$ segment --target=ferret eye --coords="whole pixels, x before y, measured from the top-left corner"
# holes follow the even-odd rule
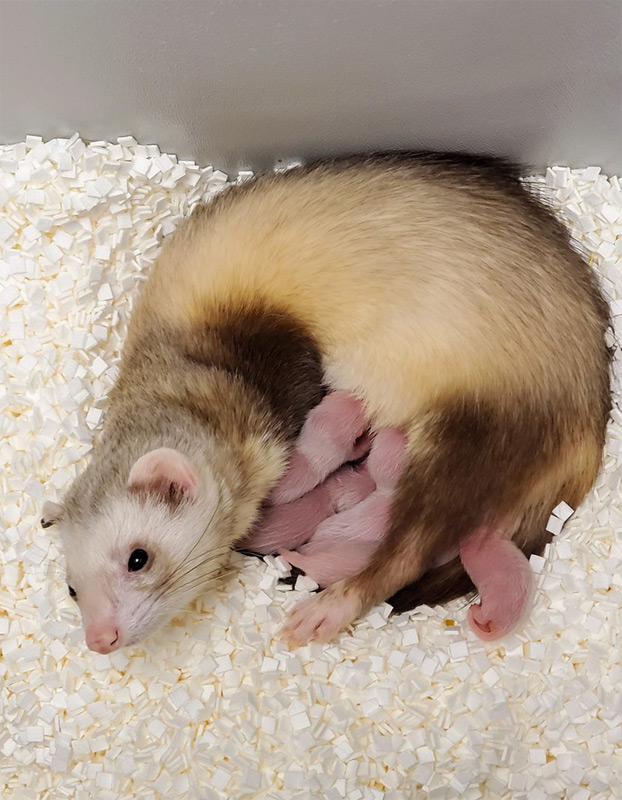
[[[68,585],[68,589],[70,597],[74,599],[77,599],[77,595],[75,590],[72,586]]]
[[[135,549],[132,553],[128,561],[128,571],[132,572],[141,570],[147,563],[149,558],[148,553],[142,549]]]

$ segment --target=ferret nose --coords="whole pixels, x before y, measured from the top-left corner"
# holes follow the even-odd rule
[[[95,652],[102,654],[106,654],[118,649],[121,645],[118,628],[113,624],[107,624],[105,625],[93,625],[88,628],[86,632],[86,641],[88,648]]]

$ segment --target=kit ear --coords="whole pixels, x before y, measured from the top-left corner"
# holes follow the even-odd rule
[[[191,500],[196,499],[198,488],[198,479],[189,461],[179,452],[170,448],[160,448],[145,454],[136,461],[130,472],[127,487],[132,491],[158,497],[172,507],[176,507],[184,498]]]
[[[42,511],[42,515],[40,523],[42,528],[47,528],[58,523],[62,518],[64,510],[62,506],[52,501],[46,501],[43,506]]]

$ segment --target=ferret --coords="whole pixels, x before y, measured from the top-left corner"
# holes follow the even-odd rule
[[[312,409],[332,390],[359,397],[374,431],[399,428],[406,437],[406,462],[393,495],[387,532],[362,569],[318,594],[294,611],[286,630],[293,645],[330,640],[373,605],[394,596],[396,605],[445,602],[474,588],[458,556],[439,566],[439,553],[457,552],[464,543],[512,542],[526,555],[542,551],[548,536],[544,527],[552,508],[562,500],[576,507],[595,481],[600,465],[610,403],[608,310],[591,269],[571,245],[565,227],[520,183],[520,169],[502,160],[458,154],[393,154],[333,159],[246,181],[194,211],[164,246],[133,313],[101,435],[89,464],[59,504],[45,506],[42,524],[58,523],[65,552],[69,590],[81,609],[88,647],[101,653],[137,643],[185,607],[224,568],[231,546],[247,534],[286,468],[291,449]]]

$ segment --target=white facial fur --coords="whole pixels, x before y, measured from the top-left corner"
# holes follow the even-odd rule
[[[78,526],[61,516],[59,521],[66,560],[68,585],[75,590],[89,647],[99,652],[107,652],[136,643],[167,622],[193,599],[217,573],[227,559],[229,550],[217,536],[220,493],[212,475],[199,476],[176,451],[157,450],[140,459],[132,470],[127,491],[111,498],[103,510]],[[144,550],[148,557],[146,564],[136,572],[128,569],[128,561],[135,550]]]

